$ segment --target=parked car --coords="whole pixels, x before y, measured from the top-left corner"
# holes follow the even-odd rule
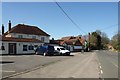
[[[54,46],[46,45],[44,46],[39,46],[35,51],[36,54],[45,55],[43,56],[50,55],[54,55]]]
[[[58,46],[54,46],[55,52],[55,53],[59,53],[59,55],[70,55],[70,51],[64,48],[65,47]]]

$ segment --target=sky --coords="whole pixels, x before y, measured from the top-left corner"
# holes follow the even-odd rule
[[[67,36],[71,36],[84,35],[88,34],[88,32],[92,32],[96,30],[100,30],[103,32],[107,33],[108,37],[110,38],[115,34],[117,33],[118,27],[118,3],[116,2],[57,2],[72,19],[79,27],[79,28],[74,25],[61,10],[56,4],[55,2],[3,2],[2,5],[2,23],[0,23],[1,25],[4,24],[5,26],[5,31],[9,30],[8,29],[8,21],[11,20],[12,24],[12,26],[14,26],[18,24],[24,24],[37,26],[44,31],[51,35],[51,38],[59,39],[59,38]]]

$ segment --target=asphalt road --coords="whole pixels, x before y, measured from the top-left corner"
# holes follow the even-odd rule
[[[34,69],[48,65],[56,62],[59,61],[70,58],[74,56],[74,54],[75,54],[77,53],[73,53],[73,54],[70,55],[72,56],[44,56],[46,57],[39,55],[6,55],[2,56],[1,55],[2,59],[0,62],[0,66],[2,67],[2,71],[0,68],[0,73],[1,73],[3,78],[6,77],[16,74],[23,72],[30,71]]]
[[[116,52],[114,52],[103,50],[99,51],[96,52],[99,59],[99,65],[100,73],[100,77],[105,78],[118,78],[118,53]]]
[[[27,55],[14,57],[13,56],[9,57],[4,57],[4,60],[9,61],[6,65],[6,63],[2,64],[4,73],[3,74],[4,76],[10,74],[11,74],[15,73],[11,71],[19,72],[23,71],[27,69],[33,68],[37,68],[32,70],[18,75],[12,76],[10,77],[13,78],[103,78],[101,79],[110,78],[118,78],[118,53],[105,50],[102,50],[98,51],[88,52],[80,53],[80,52],[78,53],[74,56],[61,56],[45,57],[36,55],[32,55],[26,56]],[[39,66],[44,65],[41,67]],[[48,64],[50,65],[45,65]],[[38,65],[38,69],[37,67]]]
[[[64,60],[53,64],[47,66],[33,71],[27,73],[12,77],[13,78],[99,78],[98,62],[98,60],[96,56],[96,53],[94,52],[89,52],[87,53],[81,54],[77,54],[77,55],[71,58],[67,59]]]

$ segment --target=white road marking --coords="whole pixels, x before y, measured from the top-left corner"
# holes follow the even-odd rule
[[[100,70],[101,74],[103,74],[103,72],[104,71]]]
[[[102,69],[101,65],[100,68],[101,69]]]

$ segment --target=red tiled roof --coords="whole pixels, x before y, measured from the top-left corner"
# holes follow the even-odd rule
[[[50,40],[50,44],[59,44],[64,40]]]
[[[34,42],[39,43],[37,42],[43,43],[43,42],[37,39],[24,38],[20,38],[8,37],[2,37],[2,39],[0,40],[4,41],[17,42]]]
[[[71,39],[69,40],[68,40],[61,42],[61,44],[62,46],[65,42],[68,46],[69,45],[81,46],[83,44],[79,41],[81,40],[75,39]]]
[[[61,40],[69,40],[75,38],[72,36],[68,36],[66,37],[62,37]]]
[[[84,43],[84,42],[80,36],[75,37],[73,36],[66,36],[68,37],[63,37],[60,39],[58,40],[64,40],[60,42],[60,45],[63,45],[65,43],[69,45],[75,45],[73,44],[78,45],[83,45]]]
[[[84,45],[84,44],[86,40],[84,39],[79,39],[82,44]]]
[[[37,27],[35,26],[26,25],[22,24],[19,24],[15,26],[8,32],[11,33],[16,33],[27,34],[40,35],[47,36],[51,36],[45,32]],[[7,32],[6,32],[5,35],[9,33]]]

